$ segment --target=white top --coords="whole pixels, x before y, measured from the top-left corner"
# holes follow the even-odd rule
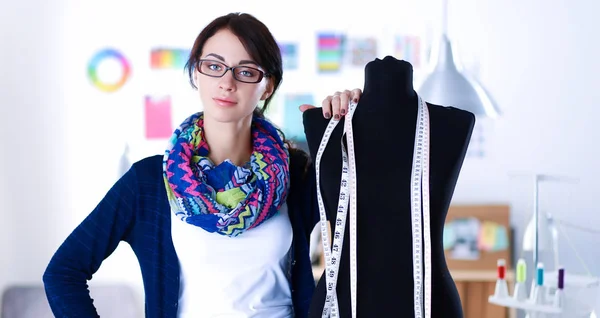
[[[285,203],[278,213],[258,226],[234,238],[214,233],[210,233],[199,227],[185,223],[172,213],[172,239],[179,260],[181,277],[178,318],[210,318],[214,317],[225,318],[294,318],[290,285],[292,229]]]

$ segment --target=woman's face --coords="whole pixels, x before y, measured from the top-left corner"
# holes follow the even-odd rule
[[[200,58],[201,62],[193,73],[204,109],[204,115],[220,122],[237,122],[252,115],[259,101],[267,98],[272,92],[272,86],[268,78],[261,75],[264,71],[250,56],[237,36],[227,29],[222,29],[216,33],[205,42]],[[223,76],[219,77],[227,67],[238,67],[233,70],[227,70]],[[262,76],[258,83],[250,83],[258,80]]]

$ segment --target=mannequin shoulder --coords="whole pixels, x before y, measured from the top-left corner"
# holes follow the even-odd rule
[[[452,122],[459,125],[472,128],[474,126],[476,119],[475,115],[471,112],[452,106],[444,106],[433,104],[427,101],[427,103],[432,120],[441,119]]]

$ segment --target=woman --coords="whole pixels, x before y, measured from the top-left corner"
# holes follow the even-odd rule
[[[305,153],[291,147],[281,132],[262,116],[282,78],[282,63],[279,48],[266,26],[250,15],[233,13],[213,20],[197,37],[186,66],[192,86],[198,89],[204,111],[191,116],[176,130],[164,155],[149,157],[135,163],[125,175],[118,180],[91,214],[71,233],[52,258],[43,277],[50,306],[57,317],[96,317],[97,313],[90,298],[86,283],[121,241],[128,241],[139,261],[144,282],[147,317],[306,317],[314,286],[309,254],[309,236],[318,219],[318,211],[314,205],[315,187],[314,172]],[[349,97],[358,100],[361,91],[357,89],[328,96],[323,102],[323,116],[338,118],[346,113]],[[302,111],[315,106],[301,105]],[[265,106],[256,107],[262,100]]]

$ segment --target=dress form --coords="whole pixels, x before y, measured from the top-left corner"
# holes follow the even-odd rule
[[[389,57],[368,62],[365,68],[365,86],[353,118],[353,126],[358,188],[357,225],[357,252],[358,262],[357,317],[414,317],[411,212],[410,185],[418,101],[418,97],[413,88],[412,66],[408,62]],[[457,108],[428,104],[430,123],[430,196],[432,279],[432,297],[431,318],[448,318],[463,317],[460,299],[455,285],[446,265],[443,247],[443,228],[446,215],[466,152],[475,121],[474,114]],[[342,163],[340,143],[344,118],[339,122],[321,159],[320,179],[323,199],[329,220],[334,220],[338,201]],[[337,284],[337,295],[341,317],[351,317],[350,298],[349,230],[347,221]],[[308,146],[313,162],[328,121],[323,117],[320,109],[311,109],[304,112],[303,119]],[[321,317],[325,296],[325,277],[317,285],[308,317]]]

